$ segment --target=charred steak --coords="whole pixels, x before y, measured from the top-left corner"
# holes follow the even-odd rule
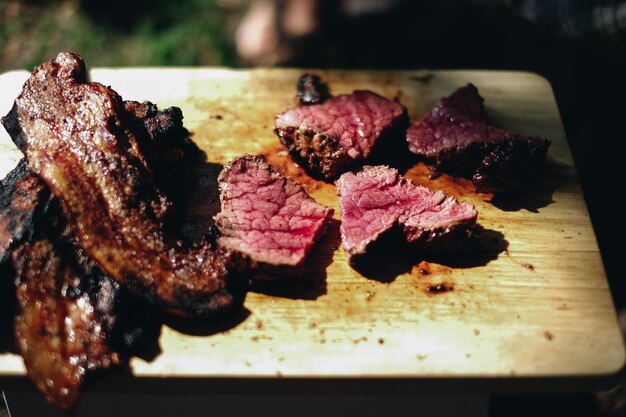
[[[49,191],[46,185],[36,176],[30,173],[25,160],[21,160],[18,165],[4,179],[0,180],[0,265],[10,260],[11,250],[22,242],[30,239],[34,230],[33,222],[42,208],[49,200]]]
[[[64,410],[72,409],[78,399],[85,374],[120,364],[123,350],[145,330],[136,327],[125,312],[131,303],[136,308],[137,300],[119,294],[119,285],[103,274],[98,266],[73,241],[73,237],[57,200],[52,197],[46,184],[30,171],[24,158],[0,183],[0,265],[12,259],[12,268],[4,268],[1,280],[16,281],[18,306],[14,324],[15,339],[30,378],[51,403]],[[183,192],[188,181],[188,163],[198,151],[189,139],[189,134],[182,126],[182,114],[178,108],[169,108],[161,111],[150,102],[139,103],[126,101],[124,106],[136,119],[132,130],[146,150],[148,163],[155,176],[155,182],[169,195]]]
[[[260,272],[267,271],[276,273],[287,272],[298,274],[311,247],[324,235],[333,212],[332,208],[321,205],[314,201],[299,184],[274,172],[266,161],[260,156],[245,155],[236,158],[227,165],[220,174],[218,180],[220,191],[221,212],[215,218],[217,227],[221,235],[218,240],[218,246],[228,252],[240,254],[248,261],[251,268]],[[266,274],[259,274],[256,278],[267,278]]]
[[[117,283],[102,274],[97,265],[79,248],[72,244],[69,227],[66,225],[57,201],[53,200],[46,207],[44,216],[37,216],[34,237],[13,250],[12,256],[16,274],[16,293],[18,309],[15,319],[15,338],[30,378],[38,389],[56,406],[64,410],[71,410],[77,401],[84,377],[88,373],[108,368],[120,364],[119,344],[114,343],[114,334],[119,324],[117,310],[119,288]]]
[[[357,90],[351,94],[334,96],[320,104],[298,105],[290,108],[277,116],[274,126],[274,130],[283,145],[288,148],[293,158],[313,173],[328,179],[334,179],[348,170],[359,167],[375,155],[375,149],[388,143],[401,136],[408,125],[407,109],[396,101],[390,100],[370,91]],[[308,94],[306,89],[299,97],[317,96],[315,94]]]
[[[112,278],[133,292],[155,302],[170,311],[182,315],[211,315],[241,304],[246,286],[228,275],[222,254],[206,245],[192,249],[184,248],[164,232],[164,222],[171,204],[155,185],[138,139],[132,132],[133,122],[120,97],[112,90],[100,84],[87,82],[84,62],[76,54],[62,53],[54,59],[37,68],[26,82],[11,111],[2,121],[16,144],[25,154],[30,169],[40,177],[61,202],[78,244]]]
[[[524,187],[535,176],[543,165],[550,142],[543,138],[524,136],[494,127],[488,123],[482,100],[475,85],[469,84],[457,90],[448,97],[442,98],[424,118],[412,124],[407,131],[407,139],[410,151],[422,157],[439,170],[460,176],[470,178],[479,192],[500,193]]]
[[[135,125],[132,130],[137,137],[141,139],[142,149],[146,148],[149,156],[147,162],[154,175],[157,186],[179,205],[183,202],[181,196],[191,183],[189,169],[190,163],[200,151],[189,139],[189,133],[182,125],[182,113],[179,108],[171,107],[161,111],[152,103],[146,102],[124,101],[125,109],[136,117]],[[0,179],[0,266],[10,258],[10,249],[23,241],[27,241],[34,232],[33,219],[41,216],[40,210],[46,210],[50,193],[45,183],[29,170],[26,160],[22,159],[18,164],[4,179]]]
[[[400,227],[407,243],[419,249],[453,249],[470,234],[477,217],[477,211],[473,205],[466,203],[459,203],[452,197],[446,197],[442,191],[433,191],[425,187],[415,185],[410,181],[401,177],[397,170],[384,166],[365,166],[360,172],[343,174],[336,183],[341,213],[341,234],[342,244],[349,257],[366,254],[369,245],[394,227]]]

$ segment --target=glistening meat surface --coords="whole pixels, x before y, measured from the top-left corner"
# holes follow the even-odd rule
[[[350,94],[334,96],[320,104],[295,106],[278,115],[275,121],[274,129],[282,144],[288,148],[295,159],[311,171],[328,179],[335,178],[345,171],[358,167],[371,157],[374,149],[401,136],[408,123],[407,111],[404,106],[370,91],[358,90]]]
[[[62,52],[55,60],[45,63],[33,72],[3,123],[20,149],[25,153],[30,169],[43,179],[62,204],[78,243],[101,267],[105,273],[135,293],[154,301],[170,311],[184,315],[210,315],[240,305],[246,286],[228,276],[222,254],[205,245],[190,250],[167,236],[163,229],[163,222],[168,212],[169,200],[157,189],[132,129],[132,121],[120,97],[112,90],[100,84],[87,82],[84,64],[79,56]]]
[[[36,386],[54,405],[64,410],[72,409],[78,398],[83,380],[87,373],[108,368],[120,364],[120,356],[113,342],[113,336],[117,323],[118,284],[102,274],[98,267],[82,250],[71,243],[70,232],[55,201],[51,201],[46,208],[46,217],[40,216],[36,219],[35,235],[31,240],[20,245],[13,250],[12,254],[16,275],[16,293],[18,309],[15,319],[15,338],[29,376]]]
[[[407,243],[423,249],[444,249],[454,247],[458,242],[471,234],[471,229],[477,219],[477,213],[473,205],[459,202],[440,191],[434,191],[422,186],[417,186],[400,176],[397,170],[384,166],[365,166],[362,170],[356,173],[349,172],[342,175],[336,183],[341,211],[341,230],[342,245],[350,257],[365,254],[369,245],[394,227],[400,227]]]
[[[220,198],[222,210],[216,217],[216,224],[221,234],[218,241],[219,246],[229,252],[238,252],[252,262],[252,268],[283,267],[284,271],[297,272],[315,243],[324,235],[333,212],[332,208],[319,204],[309,196],[302,186],[272,170],[268,163],[259,156],[244,155],[235,159],[228,164],[219,175]]]

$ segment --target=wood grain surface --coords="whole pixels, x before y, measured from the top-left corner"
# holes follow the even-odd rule
[[[482,71],[421,71],[317,71],[329,84],[334,95],[364,88],[399,100],[408,107],[411,120],[422,117],[438,99],[471,81],[478,87],[494,125],[525,134],[549,137],[551,141],[544,178],[529,190],[505,201],[491,201],[491,196],[475,193],[471,183],[444,175],[431,181],[425,166],[398,159],[405,176],[419,184],[438,189],[477,206],[482,233],[477,252],[456,257],[405,257],[389,252],[356,269],[349,265],[340,247],[338,221],[312,255],[308,268],[310,283],[259,288],[248,294],[243,311],[223,321],[204,323],[170,322],[161,329],[158,354],[150,360],[131,359],[132,381],[154,378],[207,379],[310,378],[323,381],[362,378],[433,382],[445,389],[447,380],[492,381],[495,389],[528,380],[535,387],[601,386],[611,382],[624,365],[624,349],[600,255],[551,88],[546,80],[531,73]],[[215,192],[215,179],[224,163],[243,153],[264,154],[276,169],[302,183],[318,202],[335,207],[337,221],[340,217],[334,186],[310,178],[288,158],[271,129],[275,115],[293,102],[299,69],[230,70],[226,69],[93,69],[91,79],[111,86],[126,99],[154,101],[162,108],[172,105],[181,107],[194,141],[206,152],[207,162],[196,169],[199,177],[189,214],[196,231],[206,230],[219,206]],[[0,113],[6,114],[28,74],[14,71],[0,76]],[[0,378],[21,378],[25,373],[20,356],[0,352]],[[0,176],[12,168],[20,157],[4,131],[0,133]],[[443,284],[451,290],[433,295],[427,291],[429,286]]]

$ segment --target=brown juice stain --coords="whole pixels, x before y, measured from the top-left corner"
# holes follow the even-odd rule
[[[432,267],[430,263],[426,261],[422,261],[418,264],[412,267],[412,273],[418,277],[418,278],[427,276],[432,274],[434,272],[430,270]]]
[[[464,196],[484,196],[484,199],[490,199],[490,196],[486,194],[478,194],[470,180],[463,178],[455,177],[433,170],[425,164],[420,162],[416,164],[405,173],[404,177],[411,180],[413,183],[435,190],[439,190],[443,191],[447,194],[458,198]]]
[[[450,283],[446,282],[440,282],[442,283],[435,284],[431,284],[427,285],[425,290],[428,294],[432,294],[432,295],[444,293],[449,292],[454,290],[454,285]]]
[[[456,285],[451,280],[452,268],[446,266],[433,263],[426,261],[422,261],[412,268],[412,275],[418,279],[414,282],[414,286],[428,295],[437,295],[454,291]]]
[[[267,161],[273,169],[283,176],[290,178],[303,186],[308,193],[320,203],[324,204],[337,208],[338,206],[338,198],[336,195],[334,183],[328,183],[318,179],[314,178],[307,173],[306,170],[293,161],[288,152],[283,146],[278,143],[263,147],[261,154]]]
[[[535,271],[535,267],[533,264],[529,263],[525,263],[516,259],[509,251],[508,249],[505,249],[504,252],[507,257],[514,263],[521,266],[526,269],[530,271]]]

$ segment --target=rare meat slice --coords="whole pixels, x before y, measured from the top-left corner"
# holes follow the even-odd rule
[[[416,186],[410,181],[401,177],[397,170],[384,166],[365,166],[362,170],[356,173],[349,172],[342,175],[336,183],[341,213],[341,232],[342,244],[349,257],[365,254],[370,244],[395,227],[400,227],[407,243],[419,249],[454,249],[460,246],[465,239],[470,236],[477,217],[477,212],[474,206],[467,203],[459,203],[452,197],[446,197],[442,191],[434,191],[422,186]]]
[[[319,104],[293,106],[277,116],[274,126],[274,130],[283,145],[288,148],[293,158],[304,166],[311,172],[327,179],[332,179],[347,171],[358,167],[374,157],[378,149],[393,145],[394,140],[401,138],[408,124],[407,110],[404,106],[370,91],[357,90],[350,94],[334,96]]]
[[[137,139],[132,130],[133,121],[120,97],[112,90],[100,84],[87,82],[84,62],[76,54],[60,53],[57,58],[38,67],[26,82],[11,111],[2,121],[16,144],[25,154],[30,169],[42,179],[62,204],[78,244],[102,269],[106,274],[133,292],[148,299],[177,314],[198,316],[211,315],[241,304],[246,285],[228,275],[222,254],[207,245],[189,248],[167,236],[163,226],[170,202],[156,186]]]
[[[325,234],[333,212],[332,208],[319,204],[311,198],[299,184],[274,172],[266,161],[260,156],[245,155],[236,158],[227,165],[220,174],[218,180],[220,191],[221,211],[215,218],[217,227],[221,235],[218,240],[218,245],[227,251],[242,255],[258,273],[256,278],[268,278],[271,273],[278,275],[297,275],[301,273],[304,261],[314,244]]]
[[[406,133],[410,151],[422,157],[439,170],[460,176],[470,178],[479,192],[500,193],[524,187],[536,176],[543,165],[550,142],[545,138],[528,137],[497,128],[489,124],[483,105],[483,100],[475,86],[468,84],[447,97],[441,99],[425,117],[411,125]]]
[[[78,398],[83,380],[87,373],[112,367],[120,364],[120,356],[113,342],[117,321],[118,284],[103,275],[97,265],[79,248],[73,245],[59,208],[54,200],[46,207],[46,217],[38,217],[35,236],[11,251],[16,275],[16,294],[18,307],[15,319],[15,338],[29,376],[39,390],[54,404],[62,410],[72,409]]]

